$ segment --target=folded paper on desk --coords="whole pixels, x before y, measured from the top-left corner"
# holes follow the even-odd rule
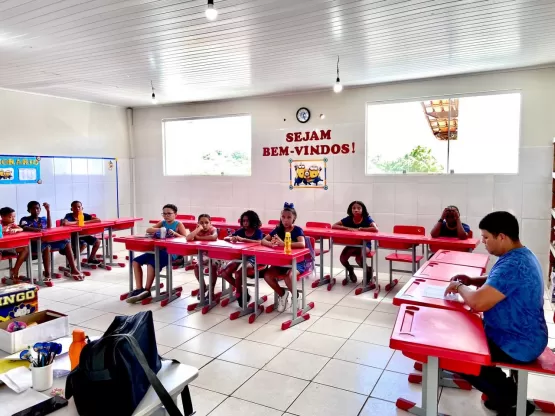
[[[26,390],[30,388],[32,384],[32,377],[31,372],[28,367],[18,367],[0,375],[0,379],[7,386],[15,392],[19,394]]]
[[[459,302],[463,302],[462,298],[457,293],[456,296],[445,295],[445,287],[435,286],[428,285],[430,286],[426,286],[422,294],[425,297],[438,299],[442,299]]]

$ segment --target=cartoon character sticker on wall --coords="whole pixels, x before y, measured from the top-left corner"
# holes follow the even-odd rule
[[[312,189],[317,188],[326,190],[328,189],[327,182],[327,164],[328,158],[312,160],[297,160],[289,159],[290,181],[289,190],[297,189]]]

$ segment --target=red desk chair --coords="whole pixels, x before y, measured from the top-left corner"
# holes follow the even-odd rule
[[[382,249],[394,250],[394,253],[388,255],[384,258],[389,262],[389,284],[385,286],[385,290],[389,291],[398,284],[398,279],[393,279],[393,272],[406,273],[414,274],[417,271],[414,265],[412,271],[408,271],[400,269],[393,269],[393,262],[412,263],[413,261],[412,250],[416,249],[413,244],[389,242],[384,242],[379,244],[379,248]],[[419,235],[425,235],[425,228],[420,226],[400,225],[396,225],[393,229],[393,233]],[[424,256],[422,255],[415,256],[416,263],[420,268],[420,263]],[[403,254],[398,252],[408,252],[410,254]]]
[[[268,223],[270,225],[278,225],[280,224],[280,220],[269,220]]]
[[[310,249],[310,253],[303,259],[306,263],[306,268],[304,272],[296,274],[296,280],[301,282],[301,289],[296,290],[302,294],[302,307],[298,308],[296,317],[292,320],[283,321],[280,329],[285,330],[298,323],[293,321],[302,317],[305,321],[311,318],[307,312],[314,308],[315,304],[312,302],[307,303],[306,300],[305,279],[315,273],[315,255],[314,253],[315,239],[311,237],[305,237],[305,241],[306,247]],[[274,303],[266,308],[266,313],[271,313],[277,306],[277,298],[274,291]],[[287,276],[283,275],[277,278],[281,280]],[[297,296],[297,294],[291,294],[291,296]],[[286,287],[285,290],[289,290]]]
[[[194,220],[196,219],[194,215],[188,214],[177,214],[176,217],[177,220]]]
[[[318,258],[322,253],[325,254],[330,252],[330,238],[322,238],[322,240],[328,242],[328,247],[326,250],[325,246],[322,252],[320,249],[320,239],[317,240],[318,245],[314,247],[315,257]],[[307,222],[306,227],[330,229],[332,228],[331,224],[322,222]],[[330,269],[330,274],[324,276],[324,279],[329,280],[327,289],[329,292],[336,282],[332,275],[333,273]],[[317,288],[320,284],[320,279],[316,279],[312,284],[312,288]],[[322,267],[324,266],[316,262],[315,266]]]
[[[471,252],[472,250],[459,249],[453,248],[450,246],[445,246],[439,243],[440,244],[430,244],[429,247],[429,254],[428,259],[432,257],[438,250],[445,249],[453,251],[457,251],[464,252],[468,251]],[[469,238],[473,238],[473,233],[471,229],[467,234],[468,239]]]

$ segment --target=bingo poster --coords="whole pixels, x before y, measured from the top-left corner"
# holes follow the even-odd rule
[[[40,156],[19,157],[11,156],[0,156],[0,185],[7,184],[13,185],[16,184],[22,184],[41,183],[40,172]]]
[[[30,314],[38,311],[38,303],[37,288],[35,285],[24,283],[0,287],[0,322],[2,322],[22,316]]]

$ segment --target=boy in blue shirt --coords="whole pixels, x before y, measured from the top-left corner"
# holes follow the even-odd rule
[[[484,243],[488,252],[499,257],[487,278],[473,278],[463,275],[455,276],[445,293],[459,293],[466,303],[476,312],[483,312],[484,326],[492,361],[519,364],[532,362],[540,356],[547,345],[548,332],[543,309],[544,285],[540,263],[534,254],[520,242],[518,221],[511,213],[499,211],[490,213],[482,219],[479,225]],[[501,415],[516,415],[517,386],[513,377],[507,377],[501,368],[484,366],[478,376],[460,375],[488,396],[485,406]],[[528,403],[526,414],[531,415],[536,408],[532,403]],[[476,291],[469,289],[468,284],[480,287]]]
[[[92,235],[87,235],[89,236],[79,237],[80,254],[85,250],[87,246],[92,247],[87,263],[96,265],[100,264],[100,261],[96,259],[96,254],[100,246],[100,240]],[[62,225],[78,225],[78,214],[83,211],[83,207],[81,201],[73,201],[71,204],[71,208],[72,212],[67,214],[62,221]],[[102,221],[99,218],[93,217],[89,214],[83,213],[85,224],[90,223],[94,223]],[[75,246],[75,241],[72,241],[72,245]]]
[[[66,256],[71,272],[72,277],[77,280],[83,280],[83,276],[78,272],[72,250],[68,240],[54,241],[56,242],[41,243],[40,251],[42,252],[44,269],[43,275],[46,282],[51,280],[50,272],[51,268],[50,255],[51,250],[57,250]],[[47,202],[42,203],[48,216],[44,217],[39,216],[41,212],[41,204],[37,201],[30,201],[27,206],[27,210],[32,215],[21,218],[20,222],[20,226],[24,231],[33,232],[39,232],[46,229],[52,228],[51,216],[50,211],[50,206]],[[32,252],[38,254],[37,241],[31,241]]]

